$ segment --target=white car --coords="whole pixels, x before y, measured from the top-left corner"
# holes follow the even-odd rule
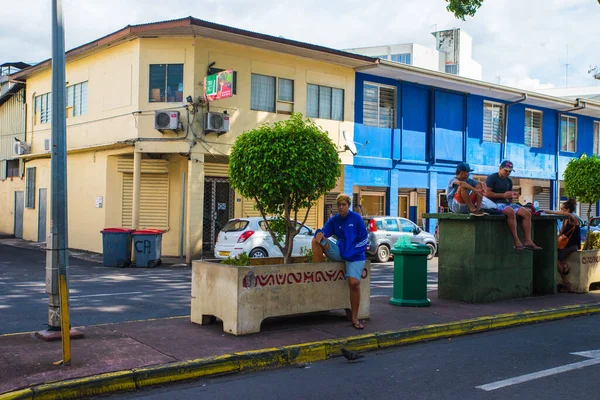
[[[215,257],[220,259],[233,258],[244,252],[250,257],[254,258],[273,257],[283,257],[282,253],[274,243],[270,234],[267,230],[264,221],[262,217],[249,217],[243,218],[231,219],[218,234],[214,250]],[[299,224],[301,227],[300,232],[294,237],[292,256],[298,256],[302,255],[303,247],[307,251],[311,249],[311,244],[314,234],[314,230],[304,225]]]

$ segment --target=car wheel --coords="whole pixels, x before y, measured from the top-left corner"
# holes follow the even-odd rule
[[[377,250],[376,257],[377,261],[383,263],[388,261],[390,257],[390,249],[385,245],[380,245]]]
[[[427,257],[428,260],[432,260],[434,258],[436,251],[435,246],[433,244],[429,243],[425,244],[429,247],[430,251],[430,252]]]
[[[268,253],[264,249],[260,248],[255,248],[250,252],[249,257],[254,258],[263,258],[268,257]]]

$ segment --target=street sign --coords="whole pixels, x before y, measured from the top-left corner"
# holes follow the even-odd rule
[[[600,364],[600,349],[594,350],[573,353],[569,353],[571,354],[589,358],[589,360],[582,361],[540,371],[503,380],[475,387],[487,391],[491,391],[505,387],[514,385],[549,376],[565,372],[590,366]]]

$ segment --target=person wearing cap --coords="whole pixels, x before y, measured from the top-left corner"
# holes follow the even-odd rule
[[[446,193],[449,210],[455,213],[469,213],[474,216],[481,216],[488,215],[481,210],[481,204],[485,189],[485,184],[468,177],[473,170],[468,163],[459,163],[456,168],[455,177],[452,177],[449,181]]]
[[[513,190],[513,185],[512,181],[509,177],[513,170],[513,162],[506,160],[500,164],[499,171],[489,176],[486,180],[487,189],[484,195],[497,204],[496,213],[501,213],[506,216],[508,226],[514,242],[514,249],[520,251],[525,249],[535,251],[543,249],[533,242],[531,238],[531,213],[525,208],[512,202],[519,198],[519,194]],[[522,227],[525,241],[521,243],[516,230],[517,224],[516,219],[517,215],[522,218]]]

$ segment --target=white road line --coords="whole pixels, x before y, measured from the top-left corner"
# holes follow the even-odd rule
[[[495,382],[475,387],[486,391],[490,391],[505,387],[514,385],[537,379],[553,375],[594,365],[600,364],[600,359],[592,359],[583,361],[549,369],[500,381]]]
[[[70,296],[70,299],[82,298],[95,297],[104,297],[109,296],[124,295],[141,294],[145,292],[137,291],[139,292],[132,292],[112,293],[100,294],[86,295],[82,295]]]

